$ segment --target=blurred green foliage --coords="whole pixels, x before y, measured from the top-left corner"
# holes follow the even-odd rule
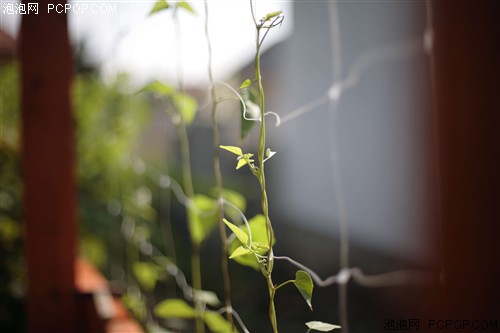
[[[123,266],[125,249],[121,226],[124,219],[137,223],[143,230],[140,237],[148,237],[148,223],[154,220],[156,214],[151,205],[151,191],[143,183],[144,163],[136,158],[140,133],[146,124],[148,116],[147,104],[141,96],[131,94],[127,77],[122,75],[110,84],[106,84],[95,74],[89,72],[75,76],[72,91],[73,108],[76,127],[77,163],[76,173],[78,188],[81,253],[108,274],[110,260]],[[21,165],[19,87],[18,63],[11,63],[0,67],[0,113],[0,267],[0,331],[24,331],[23,300],[25,291],[26,269],[23,253],[22,190]]]

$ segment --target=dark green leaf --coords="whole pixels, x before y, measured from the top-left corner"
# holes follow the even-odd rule
[[[313,282],[309,274],[302,270],[300,270],[296,272],[296,277],[294,281],[294,283],[297,288],[302,295],[306,302],[312,311],[312,305],[311,301],[312,299],[313,285],[314,287]]]

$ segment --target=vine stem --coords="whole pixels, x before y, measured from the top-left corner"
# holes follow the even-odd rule
[[[260,118],[261,122],[258,154],[259,166],[258,177],[261,188],[261,202],[263,214],[266,222],[266,228],[269,244],[269,249],[267,257],[267,264],[263,273],[266,279],[270,299],[269,306],[269,316],[274,333],[278,333],[278,329],[274,299],[276,289],[272,280],[272,273],[274,260],[273,255],[273,250],[272,246],[274,237],[272,225],[269,217],[269,213],[264,164],[266,140],[265,123],[265,98],[261,75],[260,62],[260,53],[262,41],[260,37],[261,25],[257,24],[254,13],[252,0],[250,0],[250,4],[252,11],[252,15],[256,28],[256,45],[255,68],[256,81],[258,86],[259,104],[261,114]]]
[[[205,35],[207,43],[208,55],[208,74],[210,83],[211,105],[211,117],[213,136],[213,150],[214,148],[213,164],[216,183],[217,199],[217,212],[220,238],[221,240],[221,266],[223,277],[225,303],[225,307],[229,309],[226,313],[226,318],[233,331],[233,315],[231,301],[231,292],[230,279],[228,265],[228,259],[227,236],[223,220],[224,216],[223,203],[223,187],[222,176],[220,166],[219,145],[220,147],[220,135],[216,117],[217,105],[217,98],[212,71],[212,57],[211,42],[209,37],[208,22],[208,1],[204,1],[205,17]]]

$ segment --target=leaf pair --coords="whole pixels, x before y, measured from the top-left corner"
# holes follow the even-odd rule
[[[154,309],[156,315],[163,318],[177,318],[192,319],[196,318],[196,312],[194,308],[181,299],[171,299],[160,302]],[[226,333],[231,332],[231,324],[222,317],[218,312],[212,311],[205,311],[203,314],[203,319],[211,331],[217,333]],[[236,332],[236,328],[233,327],[233,332]]]
[[[237,238],[232,241],[229,246],[230,259],[232,259],[242,265],[254,268],[256,270],[258,270],[260,266],[258,261],[254,253],[261,255],[265,255],[269,249],[269,241],[267,235],[266,223],[264,215],[258,214],[248,221],[252,237],[252,243],[249,244],[248,230],[245,224],[239,227],[226,220],[224,221],[233,232]],[[275,242],[275,239],[273,239],[273,246]]]
[[[150,11],[149,15],[152,15],[161,11],[169,9],[174,6],[169,4],[166,0],[160,0],[155,3],[155,4],[151,11]],[[192,14],[196,14],[194,10],[188,2],[184,1],[180,1],[175,3],[174,8],[175,9],[181,8]]]

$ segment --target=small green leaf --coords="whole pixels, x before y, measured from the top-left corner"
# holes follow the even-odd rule
[[[296,277],[294,281],[294,283],[297,288],[302,295],[306,302],[312,311],[312,304],[311,302],[312,298],[313,286],[314,286],[311,278],[309,274],[302,270],[300,270],[296,272]]]
[[[230,152],[231,152],[236,155],[241,156],[243,155],[241,148],[233,146],[228,146],[220,145],[219,147]]]
[[[194,9],[192,7],[188,2],[184,1],[179,1],[181,2],[177,3],[177,8],[181,8],[185,10],[194,15],[195,13]]]
[[[197,112],[197,103],[195,99],[191,96],[187,94],[181,93],[173,96],[173,101],[177,108],[183,120],[186,125],[190,125],[193,121]]]
[[[305,323],[307,327],[311,330],[315,330],[323,332],[327,332],[331,331],[335,329],[339,329],[342,327],[340,326],[322,322],[320,321],[310,321]]]
[[[180,299],[169,299],[161,302],[155,306],[154,311],[157,316],[164,318],[193,318],[197,315],[194,309],[184,301]]]
[[[225,219],[223,219],[224,223],[230,228],[239,240],[243,245],[248,246],[248,243],[249,239],[247,234],[239,228]]]
[[[169,9],[170,7],[170,6],[166,0],[160,0],[158,1],[157,1],[152,9],[149,13],[149,15],[151,15],[163,10]]]
[[[270,150],[272,149],[268,148],[267,147],[266,154],[266,158],[268,159],[275,155],[277,153],[275,152]]]
[[[205,322],[211,331],[215,333],[226,333],[231,332],[231,325],[222,315],[217,312],[213,311],[206,311],[204,317]],[[232,332],[237,332],[234,326]]]
[[[248,87],[253,83],[248,79],[247,79],[241,84],[240,89],[242,89]]]
[[[144,262],[135,262],[133,265],[133,271],[139,283],[146,291],[150,291],[154,289],[156,283],[160,278],[160,268],[156,265],[152,263]]]
[[[284,12],[281,10],[277,10],[279,11],[272,12],[265,15],[261,20],[262,22],[266,22],[282,14]]]
[[[237,248],[232,252],[232,253],[229,258],[229,259],[233,259],[240,256],[248,254],[252,253],[251,252],[248,248],[243,248],[245,247],[241,246]]]
[[[239,158],[236,168],[237,170],[246,165],[247,163],[248,165],[248,161],[247,159],[241,158],[240,160]]]
[[[138,92],[139,93],[144,93],[149,92],[154,93],[158,95],[164,96],[168,96],[168,97],[173,95],[175,91],[175,88],[171,86],[158,81],[154,81],[150,83],[141,88]]]

